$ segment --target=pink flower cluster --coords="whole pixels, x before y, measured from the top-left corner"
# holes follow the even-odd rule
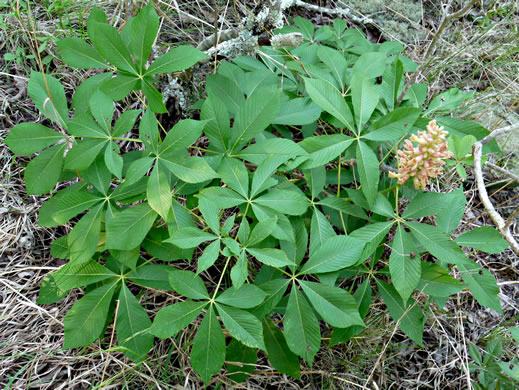
[[[443,171],[444,159],[452,157],[452,153],[447,150],[448,146],[446,136],[448,133],[443,127],[439,127],[434,119],[427,126],[427,132],[419,130],[418,135],[413,135],[408,139],[405,140],[404,150],[399,150],[398,153],[399,160],[398,165],[399,168],[398,173],[389,172],[389,177],[394,178],[398,178],[398,184],[403,184],[412,177],[416,189],[424,189],[430,178],[438,177]],[[419,143],[415,148],[413,142]]]

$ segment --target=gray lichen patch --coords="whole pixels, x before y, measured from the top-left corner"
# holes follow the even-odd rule
[[[423,17],[423,11],[421,2],[413,0],[349,0],[347,3],[343,2],[338,2],[346,5],[351,10],[364,16],[368,16],[374,20],[375,24],[381,31],[385,38],[389,40],[397,40],[408,43],[414,42],[423,38],[423,30],[420,25]]]

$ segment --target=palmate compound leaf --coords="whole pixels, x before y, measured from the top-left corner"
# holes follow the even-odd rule
[[[305,294],[312,305],[322,318],[329,324],[335,327],[343,328],[355,325],[365,325],[360,316],[357,303],[353,297],[346,291],[338,287],[300,280],[300,284]]]
[[[101,336],[106,323],[112,298],[119,281],[115,279],[91,291],[73,305],[66,315],[64,321],[64,326],[65,338],[64,349],[70,349],[88,345]]]
[[[212,376],[216,374],[222,367],[224,363],[226,352],[225,338],[215,312],[212,304],[208,309],[193,341],[193,346],[191,352],[191,364],[193,368],[201,377],[204,382],[208,383]]]
[[[388,309],[393,320],[399,324],[400,329],[419,345],[423,346],[423,338],[424,324],[425,320],[421,308],[414,299],[410,298],[407,305],[404,305],[400,296],[394,287],[378,279],[375,279],[379,288],[380,293]]]
[[[243,344],[252,348],[259,348],[265,351],[262,328],[261,322],[252,314],[244,310],[216,303],[215,305],[222,321],[229,333]]]
[[[321,340],[320,330],[318,321],[314,314],[312,309],[306,299],[298,289],[294,286],[289,297],[284,320],[284,331],[287,344],[291,351],[300,356],[311,365],[315,355],[319,349]]]
[[[123,283],[119,295],[119,305],[117,313],[116,326],[117,337],[119,346],[125,348],[124,352],[126,356],[136,363],[143,361],[153,346],[154,336],[144,331],[150,327],[152,323],[146,312],[137,299]]]
[[[187,301],[179,302],[165,307],[160,310],[155,317],[152,325],[150,331],[152,334],[162,339],[175,336],[180,331],[186,327],[198,317],[204,307],[207,306],[208,302],[195,302],[187,300]]]

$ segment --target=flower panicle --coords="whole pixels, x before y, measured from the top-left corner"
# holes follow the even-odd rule
[[[452,152],[448,151],[448,146],[446,138],[448,134],[443,127],[439,127],[434,119],[427,124],[426,131],[418,131],[417,135],[413,134],[410,138],[405,140],[403,150],[397,151],[398,159],[398,173],[389,172],[389,177],[394,178],[398,178],[398,184],[402,185],[408,180],[412,178],[415,188],[424,190],[430,179],[439,176],[443,171],[444,160],[452,157]]]

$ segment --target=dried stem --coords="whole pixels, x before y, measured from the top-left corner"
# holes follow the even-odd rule
[[[474,172],[479,195],[480,199],[489,215],[501,234],[510,245],[514,252],[519,255],[519,244],[512,235],[509,229],[511,222],[510,216],[506,222],[495,209],[490,200],[485,185],[482,170],[481,158],[483,145],[493,140],[496,136],[513,130],[517,128],[517,126],[507,126],[509,127],[499,129],[494,131],[482,140],[473,144],[474,168]],[[512,215],[516,214],[515,211]]]
[[[479,0],[471,0],[467,5],[460,10],[454,13],[448,15],[444,17],[437,31],[432,40],[424,57],[424,61],[413,74],[410,80],[406,85],[404,89],[398,99],[398,104],[400,104],[411,87],[416,81],[419,75],[425,67],[429,62],[430,57],[435,47],[437,42],[446,26],[453,20],[461,17],[470,10],[470,8]]]

